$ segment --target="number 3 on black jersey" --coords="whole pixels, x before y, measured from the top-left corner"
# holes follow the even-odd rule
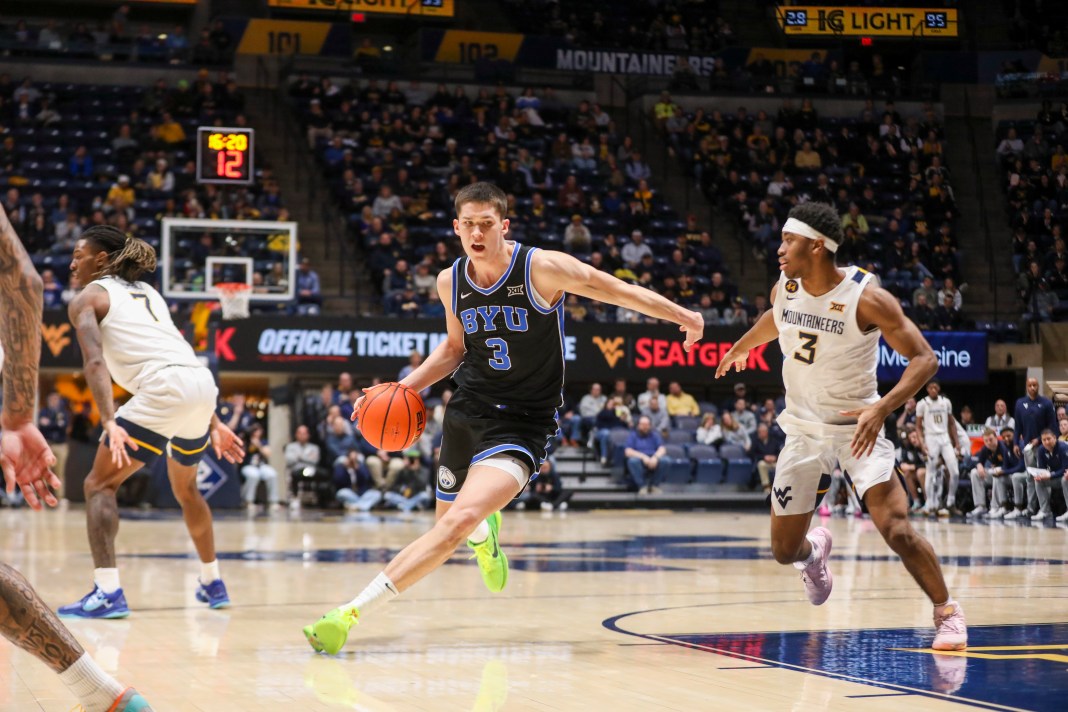
[[[818,338],[818,334],[803,332],[798,332],[798,336],[804,341],[799,350],[794,352],[793,357],[797,360],[808,365],[812,364],[814,360],[816,352],[816,345]]]
[[[496,370],[503,371],[510,370],[511,366],[511,362],[508,353],[508,343],[502,338],[491,338],[486,341],[487,347],[494,348],[493,357],[487,361],[491,367]]]

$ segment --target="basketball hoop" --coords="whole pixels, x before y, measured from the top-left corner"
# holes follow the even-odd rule
[[[215,283],[212,288],[219,300],[223,318],[227,320],[250,318],[250,313],[249,307],[251,292],[251,286],[245,283],[233,282]]]

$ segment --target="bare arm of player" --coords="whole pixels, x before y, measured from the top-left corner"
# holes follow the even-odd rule
[[[770,342],[779,336],[772,309],[768,309],[761,316],[751,329],[742,336],[722,358],[715,374],[715,378],[718,379],[729,373],[732,367],[739,373],[747,367],[748,353],[752,348]],[[770,301],[773,307],[777,291],[777,283],[772,286],[770,294]]]
[[[532,258],[531,279],[539,294],[554,303],[564,291],[606,303],[631,309],[648,316],[676,323],[685,334],[684,348],[687,352],[703,336],[704,320],[700,313],[686,309],[645,288],[629,284],[585,264],[568,254],[549,250],[537,250]]]
[[[103,356],[102,337],[99,322],[108,312],[111,303],[106,290],[90,284],[77,295],[68,307],[68,317],[75,327],[78,340],[83,356],[85,378],[96,403],[103,429],[107,435],[113,462],[121,468],[130,465],[130,458],[125,448],[126,444],[135,451],[139,449],[137,443],[131,440],[126,430],[116,423],[113,399],[112,381]]]
[[[862,331],[878,328],[889,346],[909,360],[909,364],[896,385],[877,402],[863,408],[846,411],[842,411],[842,415],[857,417],[858,421],[851,446],[854,457],[866,456],[873,451],[879,434],[888,414],[900,407],[920,390],[936,373],[938,366],[933,350],[914,323],[906,317],[897,298],[882,288],[871,286],[862,291],[857,311],[858,324]]]
[[[446,323],[448,336],[432,351],[422,363],[400,382],[418,392],[434,384],[454,372],[463,361],[465,353],[462,326],[452,310],[452,267],[440,272],[437,279],[437,288],[442,304],[446,305]],[[356,421],[365,396],[361,396],[355,403],[350,419]]]
[[[3,305],[0,309],[0,340],[5,352],[3,367],[3,407],[0,413],[0,464],[5,476],[7,492],[12,493],[17,484],[33,509],[40,509],[42,500],[50,506],[59,504],[51,490],[61,487],[59,479],[50,470],[56,460],[34,422],[38,383],[38,370],[41,343],[40,328],[43,305],[43,284],[2,206],[0,207],[0,289],[3,295]]]

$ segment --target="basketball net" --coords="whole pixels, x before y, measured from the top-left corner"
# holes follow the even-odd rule
[[[219,299],[223,319],[229,320],[250,318],[249,304],[250,305],[251,288],[247,283],[225,282],[213,285],[212,289]]]

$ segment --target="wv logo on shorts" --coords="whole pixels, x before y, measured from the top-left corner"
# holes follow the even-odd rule
[[[793,498],[789,493],[793,486],[787,486],[783,488],[773,488],[773,492],[780,506],[785,509],[787,505]]]
[[[613,369],[616,364],[624,355],[623,349],[621,348],[624,342],[624,337],[606,338],[595,335],[592,339],[602,353],[609,367]]]
[[[438,485],[443,490],[447,490],[455,486],[456,482],[456,477],[447,466],[440,466],[438,472]]]

